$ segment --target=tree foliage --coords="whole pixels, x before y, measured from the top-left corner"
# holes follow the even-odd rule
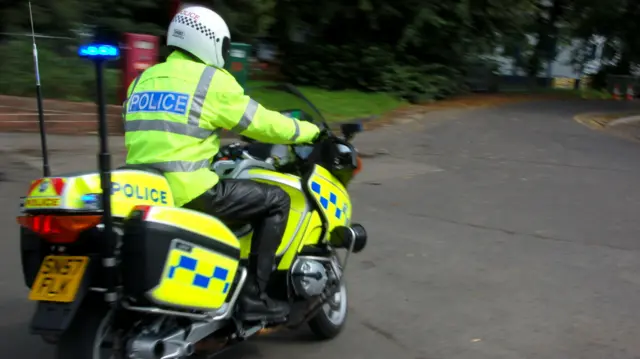
[[[354,88],[372,91],[393,91],[404,97],[418,99],[443,97],[464,90],[466,74],[482,65],[488,70],[492,68],[486,57],[502,47],[503,54],[516,58],[519,65],[535,77],[544,63],[555,59],[557,44],[577,39],[584,47],[576,49],[573,64],[577,70],[582,68],[590,53],[588,42],[595,34],[606,38],[606,56],[615,64],[616,71],[627,74],[633,65],[640,62],[640,0],[496,0],[325,0],[321,2],[310,0],[193,0],[189,2],[213,6],[229,23],[234,41],[250,42],[268,35],[278,44],[282,54],[282,71],[294,82],[336,89]],[[96,31],[103,37],[116,39],[124,32],[150,33],[163,36],[170,19],[171,0],[32,0],[36,32],[54,36],[75,37]],[[27,1],[5,1],[0,3],[0,29],[4,34],[30,31]],[[60,49],[52,48],[52,53],[60,53]],[[9,38],[3,36],[5,47]]]
[[[629,74],[633,65],[640,63],[640,20],[640,3],[636,0],[613,0],[606,2],[601,2],[594,0],[575,0],[572,14],[572,23],[575,36],[584,39],[588,39],[594,35],[599,35],[606,39],[604,54],[607,60],[614,60],[616,72],[623,74]]]
[[[544,63],[554,61],[557,47],[561,45],[573,45],[571,63],[576,70],[584,69],[586,62],[593,60],[593,45],[596,38],[604,39],[604,49],[603,56],[604,64],[603,71],[611,71],[621,74],[629,74],[634,64],[640,63],[640,24],[637,20],[640,16],[640,3],[636,0],[614,0],[607,2],[596,0],[542,0],[536,3],[536,8],[526,28],[526,32],[536,38],[532,46],[525,37],[512,37],[506,42],[507,54],[513,57],[519,56],[517,63],[534,77],[538,73]]]
[[[293,80],[332,88],[355,87],[370,90],[391,90],[410,98],[429,98],[446,96],[464,88],[464,74],[471,64],[475,65],[484,59],[480,56],[490,53],[505,35],[521,32],[533,5],[530,0],[456,0],[445,2],[433,0],[397,0],[393,1],[373,0],[348,1],[328,0],[319,8],[315,2],[307,0],[278,1],[275,8],[277,23],[272,32],[286,52],[284,69]],[[291,34],[303,32],[308,35],[303,43],[295,42]]]

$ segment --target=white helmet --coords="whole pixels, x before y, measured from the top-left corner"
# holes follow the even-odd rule
[[[167,37],[167,45],[181,49],[193,55],[208,65],[219,67],[224,67],[230,48],[230,33],[227,25],[223,19],[215,12],[205,7],[199,6],[186,6],[179,11],[174,17],[169,27]]]

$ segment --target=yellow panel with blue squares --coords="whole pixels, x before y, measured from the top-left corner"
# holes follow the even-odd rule
[[[337,226],[349,225],[351,216],[351,202],[346,190],[338,180],[325,169],[317,165],[313,173],[309,180],[309,187],[313,195],[325,214],[329,222],[330,230]]]
[[[214,310],[219,308],[224,304],[232,286],[238,266],[238,260],[180,240],[175,239],[170,250],[160,284],[151,291],[151,297],[156,301],[163,304],[186,308],[206,310]]]

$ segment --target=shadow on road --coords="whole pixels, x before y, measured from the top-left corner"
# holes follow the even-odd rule
[[[312,351],[314,347],[322,345],[322,342],[317,340],[315,336],[308,330],[292,331],[284,331],[270,332],[267,334],[257,336],[243,343],[240,343],[215,357],[217,359],[241,359],[264,358],[266,357],[265,353],[268,352],[267,347],[274,344],[279,345],[297,344],[297,346],[303,346]]]
[[[53,358],[53,347],[47,344],[40,338],[29,334],[28,323],[30,318],[25,318],[24,322],[0,326],[0,347],[7,358],[39,358],[44,359]]]

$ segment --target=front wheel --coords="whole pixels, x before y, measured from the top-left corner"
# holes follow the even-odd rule
[[[343,282],[340,288],[323,306],[322,310],[319,311],[318,314],[309,321],[309,326],[312,331],[319,339],[326,340],[335,338],[342,330],[346,323],[348,311],[347,291],[346,286]]]
[[[78,312],[67,330],[59,339],[56,349],[55,359],[115,359],[119,358],[114,349],[114,337],[112,329],[110,325],[113,312],[104,302],[91,298],[87,298]]]

